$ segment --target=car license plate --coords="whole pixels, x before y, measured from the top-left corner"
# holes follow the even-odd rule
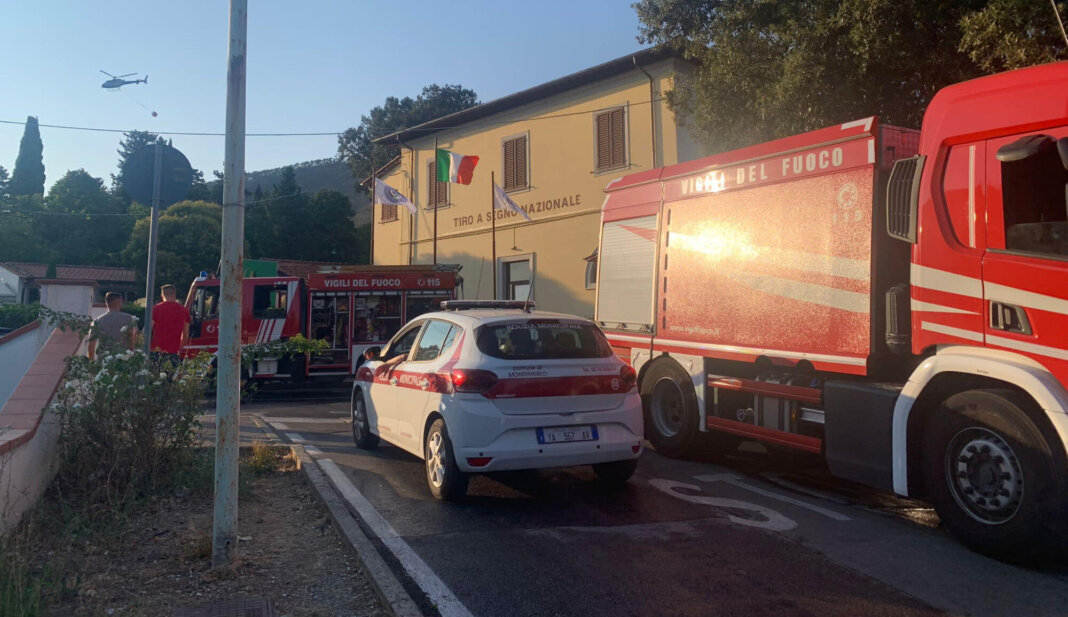
[[[539,444],[547,444],[586,441],[594,441],[598,439],[598,433],[595,425],[581,425],[577,426],[537,428],[537,438]]]

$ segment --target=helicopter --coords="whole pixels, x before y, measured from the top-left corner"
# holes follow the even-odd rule
[[[142,79],[127,80],[123,78],[135,75],[137,73],[133,73],[120,76],[115,76],[102,70],[99,71],[111,78],[103,83],[101,87],[107,89],[114,89],[119,88],[125,85],[138,84],[143,83],[147,84],[148,74]]]

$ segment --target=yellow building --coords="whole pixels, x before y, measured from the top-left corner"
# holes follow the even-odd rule
[[[400,143],[402,152],[380,176],[419,207],[415,218],[403,207],[375,205],[373,264],[382,265],[435,262],[462,265],[463,297],[477,299],[497,299],[532,298],[540,309],[592,316],[601,207],[606,184],[620,176],[696,158],[704,154],[688,133],[678,125],[662,94],[672,88],[675,76],[688,70],[689,65],[668,50],[649,49],[377,139],[377,143]],[[435,180],[435,147],[479,158],[471,184],[439,183]],[[491,177],[532,218],[529,222],[514,212],[498,210],[493,234]]]

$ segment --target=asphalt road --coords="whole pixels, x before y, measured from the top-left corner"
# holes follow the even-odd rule
[[[466,616],[787,615],[893,615],[1062,616],[1068,614],[1068,561],[1038,570],[1006,565],[970,552],[937,527],[937,517],[924,505],[832,479],[815,457],[766,452],[754,443],[729,456],[699,460],[672,460],[647,450],[633,479],[623,491],[603,491],[589,468],[578,468],[474,477],[465,503],[441,504],[428,495],[422,462],[387,443],[372,451],[359,451],[352,445],[347,401],[297,401],[281,398],[245,405],[242,412],[263,417],[284,440],[305,445],[362,520],[362,525],[427,614]]]

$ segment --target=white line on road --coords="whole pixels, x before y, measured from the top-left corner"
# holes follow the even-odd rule
[[[287,431],[291,430],[288,425],[280,422],[268,422],[274,429],[281,431]]]
[[[288,432],[284,434],[289,440],[295,443],[302,444],[307,442],[299,433]]]
[[[471,613],[419,555],[408,544],[352,483],[344,472],[330,459],[321,459],[317,461],[339,491],[398,560],[406,571],[436,606],[442,617],[474,617]]]
[[[345,420],[341,418],[304,417],[279,417],[263,416],[264,420],[272,424],[283,423],[291,423],[295,424],[306,423],[313,423],[318,424],[322,423],[329,424],[345,423]]]
[[[320,456],[324,453],[320,449],[315,446],[311,445],[307,445],[304,449],[309,455],[316,456]]]
[[[755,493],[798,506],[823,515],[837,521],[848,521],[852,519],[843,514],[771,491],[745,483],[737,475],[729,473],[694,476],[698,480],[704,482],[722,482],[748,490]]]

